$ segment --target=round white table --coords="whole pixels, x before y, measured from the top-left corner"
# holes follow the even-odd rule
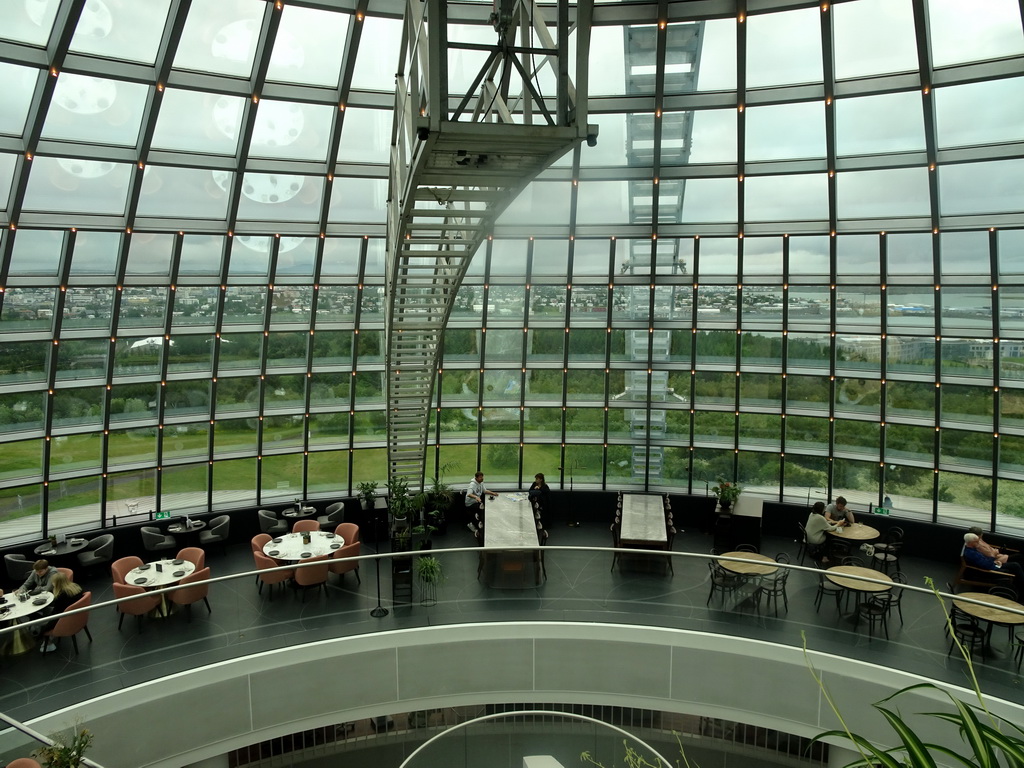
[[[296,561],[332,554],[335,550],[340,549],[345,543],[342,537],[330,532],[313,531],[308,533],[310,538],[308,544],[304,540],[304,533],[289,533],[271,540],[263,548],[264,554],[277,560]]]
[[[44,610],[53,601],[54,597],[50,591],[44,591],[36,595],[28,595],[25,600],[20,600],[17,593],[7,593],[0,601],[0,622],[10,621],[15,625],[19,624],[19,620]],[[2,652],[12,655],[16,655],[27,652],[35,646],[35,642],[26,629],[19,629],[12,632],[10,642]]]
[[[170,586],[176,583],[196,570],[194,562],[184,560],[163,559],[134,568],[126,574],[125,583],[130,585],[141,586],[147,589],[152,589]],[[161,618],[167,616],[170,612],[165,593],[161,597],[161,604],[154,611],[152,615]]]

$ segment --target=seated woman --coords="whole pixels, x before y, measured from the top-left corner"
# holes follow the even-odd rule
[[[48,607],[52,615],[57,615],[55,619],[40,627],[40,633],[44,633],[53,629],[59,619],[59,615],[68,607],[79,599],[82,589],[78,584],[70,581],[64,573],[57,571],[50,580],[50,591],[54,594],[54,599]],[[43,653],[51,652],[56,650],[56,644],[44,636],[39,651]]]
[[[814,504],[808,517],[805,527],[808,551],[812,558],[824,564],[828,562],[828,558],[824,556],[827,539],[825,535],[827,531],[835,531],[839,529],[839,525],[828,521],[824,515],[825,509],[824,503],[819,501]]]
[[[530,500],[538,514],[542,514],[546,512],[548,503],[549,487],[546,482],[545,477],[543,473],[536,473],[534,482],[530,487],[528,494]]]

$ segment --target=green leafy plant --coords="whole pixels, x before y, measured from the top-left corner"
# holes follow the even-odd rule
[[[367,509],[374,509],[376,502],[376,496],[378,483],[374,481],[365,481],[357,484],[358,493],[357,496],[363,503]]]
[[[720,501],[730,505],[735,502],[741,494],[742,490],[738,484],[727,481],[720,477],[717,484],[710,489]]]
[[[888,749],[881,749],[862,736],[851,731],[825,685],[821,676],[807,660],[808,666],[824,697],[843,727],[827,731],[817,736],[816,740],[837,736],[849,740],[860,754],[859,758],[847,764],[844,768],[860,768],[868,766],[883,766],[887,768],[932,768],[941,763],[949,764],[952,760],[963,765],[981,768],[996,768],[1002,765],[1017,768],[1024,765],[1024,729],[1007,719],[993,715],[987,708],[968,652],[956,637],[948,611],[931,578],[927,582],[942,606],[948,630],[967,665],[977,704],[967,704],[933,683],[922,683],[904,688],[872,706],[882,714],[899,739],[901,745]],[[902,695],[917,689],[934,689],[948,697],[953,706],[952,710],[944,712],[923,712],[920,716],[940,719],[955,726],[970,752],[962,754],[942,745],[924,742],[902,715],[885,705]],[[807,659],[805,639],[804,650]]]
[[[50,736],[53,744],[41,747],[33,753],[33,756],[41,760],[45,768],[79,768],[85,752],[93,743],[93,734],[87,729],[75,727],[69,734],[56,733]]]
[[[442,566],[439,559],[431,555],[421,555],[416,562],[416,571],[417,577],[423,584],[437,584],[444,580],[444,576]]]

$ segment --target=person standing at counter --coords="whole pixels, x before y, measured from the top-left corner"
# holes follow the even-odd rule
[[[477,530],[477,522],[483,524],[484,514],[484,502],[486,495],[496,499],[498,493],[487,490],[484,484],[484,475],[483,471],[477,471],[470,482],[466,492],[465,503],[466,507],[478,522],[471,521],[466,525],[474,534]]]

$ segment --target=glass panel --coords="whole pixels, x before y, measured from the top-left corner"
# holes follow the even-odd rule
[[[940,210],[943,215],[963,215],[1017,211],[1024,207],[1024,193],[1019,182],[1024,170],[1024,160],[1000,160],[996,161],[942,166],[939,170],[939,192]]]
[[[832,499],[841,494],[850,501],[851,508],[856,512],[866,511],[867,505],[877,503],[879,494],[879,467],[877,462],[867,462],[837,457],[832,461]],[[904,491],[891,488],[886,489],[894,495]],[[926,470],[930,481],[932,470]],[[900,485],[901,489],[908,487],[905,485]]]
[[[227,212],[229,188],[234,181],[234,174],[227,171],[213,171],[180,167],[159,166],[150,164],[146,166],[138,207],[139,216],[224,219]]]
[[[132,463],[155,463],[156,457],[156,428],[120,430],[110,430],[107,447],[109,464],[114,465]]]
[[[40,2],[8,4],[4,11],[5,17],[0,37],[10,40],[41,47],[45,45],[51,32],[59,5],[55,0],[44,0]]]
[[[35,68],[19,66],[0,61],[0,77],[5,84],[4,98],[0,103],[0,134],[19,136],[23,133],[39,71]],[[9,30],[10,13],[5,15],[5,25]]]
[[[836,453],[850,453],[861,454],[863,458],[877,461],[880,455],[881,437],[881,425],[877,423],[836,419],[835,424],[835,436],[834,449]]]
[[[759,452],[740,451],[737,456],[737,479],[739,484],[744,487],[745,491],[768,496],[769,500],[773,497],[777,498],[780,490],[780,456]]]
[[[879,272],[880,257],[879,252],[879,237],[871,235],[844,235],[836,239],[836,273],[842,275],[867,274],[877,276]]]
[[[826,220],[829,215],[827,187],[828,180],[825,174],[778,176],[746,177],[744,183],[745,215],[748,221],[799,221]]]
[[[131,235],[126,274],[131,275],[154,275],[165,276],[170,274],[170,263],[174,241],[173,236],[147,233],[140,233]]]
[[[938,522],[948,524],[960,521],[959,527],[980,524],[987,529],[991,515],[993,491],[991,478],[946,471],[941,471],[938,476]]]
[[[230,334],[221,337],[219,366],[220,370],[237,369],[249,367],[258,369],[262,347],[262,334]]]
[[[220,287],[210,286],[178,286],[172,294],[174,302],[172,316],[172,329],[179,330],[183,328],[204,326],[212,328],[216,320],[220,294]]]
[[[835,409],[837,413],[851,413],[862,414],[876,418],[880,416],[881,386],[879,381],[875,379],[844,378],[837,377]]]
[[[800,10],[747,16],[747,86],[752,88],[785,84],[822,82],[821,28],[819,19],[820,12],[816,7]]]
[[[61,72],[58,78],[42,130],[42,138],[134,147],[138,140],[140,128],[149,88],[144,84],[110,80]]]
[[[97,427],[103,423],[103,407],[105,395],[105,389],[97,387],[87,388],[55,389],[52,403],[54,427],[86,425]]]
[[[846,171],[837,174],[837,211],[839,219],[882,218],[929,215],[930,210],[928,187],[928,172],[925,167],[871,171]]]
[[[103,439],[103,435],[98,432],[92,433],[61,436],[55,436],[52,440],[51,449],[50,468],[51,474],[72,471],[100,469],[101,464]],[[26,441],[25,447],[30,447],[33,443],[40,449],[43,441]],[[38,473],[40,468],[37,463],[34,468],[34,473]],[[36,462],[38,462],[42,451],[36,454]],[[15,468],[17,464],[7,470]]]
[[[269,13],[269,9],[258,3],[251,3],[244,0],[195,0],[191,5],[174,61],[174,67],[241,77],[248,77],[252,69],[257,41],[265,12]]]
[[[349,455],[347,451],[310,452],[307,459],[307,482],[309,493],[326,492],[337,494],[340,489],[347,489],[349,485],[348,465]],[[359,454],[366,454],[366,451],[360,451]]]
[[[41,528],[42,520],[41,515],[43,485],[29,485],[0,489],[0,522],[3,526],[5,533],[9,535],[28,535],[38,539],[42,533]]]
[[[917,91],[837,99],[836,104],[836,143],[838,156],[846,156],[923,150],[925,146],[924,123],[921,96]]]
[[[991,144],[1024,140],[1024,78],[1017,77],[945,87],[935,89],[936,127],[938,146],[942,148]]]
[[[700,223],[733,222],[737,219],[738,205],[738,185],[734,179],[697,179],[687,180],[687,193],[683,200],[682,221],[689,223]]]
[[[192,415],[208,416],[210,412],[210,382],[206,380],[187,380],[181,381],[169,380],[164,389],[165,417]]]
[[[395,83],[395,64],[399,57],[402,23],[401,19],[366,16],[363,20],[362,40],[373,40],[373,46],[360,46],[353,72],[351,85],[352,89],[362,89],[383,91],[393,94]]]
[[[155,424],[156,420],[160,394],[160,385],[155,382],[140,384],[114,385],[111,390],[111,397],[109,409],[111,422],[130,420],[144,420]]]
[[[232,507],[256,503],[256,468],[257,460],[252,458],[214,462],[213,468],[213,489],[212,500],[214,504],[222,504],[228,507]]]
[[[116,344],[110,345],[114,353],[114,375],[134,375],[151,374],[155,375],[159,373],[161,356],[166,340],[161,336],[150,336],[146,337],[131,336],[118,338]]]
[[[346,222],[359,224],[382,223],[386,221],[387,180],[377,179],[336,176],[334,180],[330,206],[327,219],[332,222]],[[317,220],[319,211],[314,211],[314,215],[310,216],[310,220]]]
[[[246,98],[196,91],[167,88],[161,100],[159,113],[152,140],[153,148],[224,155],[233,154],[236,150]]]
[[[80,379],[90,377],[101,377],[106,378],[106,368],[108,351],[113,347],[108,338],[100,340],[62,340],[58,346],[56,380]],[[34,353],[42,353],[44,349],[40,346],[30,350]]]
[[[70,50],[80,53],[150,64],[154,63],[158,47],[167,17],[170,0],[154,0],[144,3],[131,2],[127,0],[87,0],[70,45]]]
[[[254,157],[303,160],[326,160],[329,136],[336,108],[328,105],[319,105],[261,99],[258,106],[249,153]]]
[[[36,156],[33,160],[25,196],[24,207],[26,211],[41,211],[45,212],[119,215],[124,213],[133,165],[124,163]]]
[[[49,331],[52,327],[57,290],[52,288],[8,288],[4,293],[3,303],[0,307],[0,332],[13,333],[36,330]]]
[[[209,466],[205,463],[199,464],[164,467],[161,476],[162,481],[160,505],[163,510],[171,511],[180,509],[187,510],[206,507],[208,503],[208,476]]]
[[[261,473],[261,503],[275,502],[290,502],[304,497],[302,481],[303,475],[303,454],[264,456],[260,463]]]
[[[121,243],[121,234],[114,232],[79,232],[76,237],[74,245],[74,252],[70,272],[71,276],[97,275],[113,277],[116,271]]]
[[[54,531],[63,528],[76,528],[94,527],[100,524],[102,511],[100,502],[103,479],[97,476],[51,482],[49,486],[48,501],[48,531]]]
[[[243,236],[233,239],[229,261],[228,281],[241,276],[250,276],[266,278],[269,274],[271,253],[274,240],[268,237],[250,236]]]
[[[333,87],[337,85],[343,59],[346,52],[351,15],[289,5],[285,5],[282,14],[267,74],[269,80]]]
[[[119,332],[132,328],[151,328],[161,332],[165,323],[168,295],[168,288],[139,288],[125,287],[122,294],[118,325]],[[163,338],[148,338],[134,343],[136,349],[149,346],[162,346]]]
[[[569,219],[570,187],[569,183],[535,182],[529,184],[498,219],[498,226],[507,225],[563,225]],[[578,211],[584,212],[589,223],[594,223],[600,216],[592,216],[593,211],[587,211],[585,205],[601,203],[600,208],[617,212],[613,218],[604,218],[603,223],[628,220],[622,210],[626,186],[625,182],[609,182],[616,190],[594,191],[594,195],[590,195],[590,186],[601,187],[602,181],[579,184],[579,194]],[[602,194],[610,195],[608,199],[601,200],[591,199]],[[584,198],[584,187],[588,188],[588,198]]]
[[[392,113],[386,110],[356,108],[350,107],[345,110],[341,138],[337,155],[337,160],[361,163],[378,163],[385,164],[389,162]]]
[[[219,236],[185,235],[183,239],[179,263],[179,275],[191,274],[220,276],[221,271],[221,263],[223,258],[224,238]]]
[[[1020,527],[1020,518],[1024,517],[1024,482],[1004,479],[1000,479],[998,487],[998,499],[995,505],[996,513],[996,530],[1000,530],[1005,526],[1012,528]]]
[[[834,14],[833,37],[836,78],[841,79],[894,72],[915,71],[918,63],[912,0],[862,0],[857,3],[841,3],[830,6],[830,11]],[[870,39],[870,45],[865,45],[865,39]]]
[[[109,474],[106,481],[107,495],[106,515],[110,516],[123,513],[127,516],[131,516],[133,508],[141,514],[155,511],[157,469],[149,469]]]
[[[745,111],[746,161],[758,161],[825,157],[825,117],[824,102],[811,102],[752,107]]]
[[[4,464],[0,471],[0,478],[6,480],[27,477],[33,478],[42,476],[42,454],[45,444],[43,438],[34,439],[3,443]],[[61,445],[58,441],[68,442],[66,438],[54,438],[55,444],[51,449],[51,464],[56,472],[64,467],[59,466],[62,461],[70,463],[71,459],[64,458],[70,455],[74,457],[79,461],[84,461],[79,453],[67,453],[61,450]],[[98,436],[94,445],[98,451]]]
[[[830,398],[830,383],[826,378],[818,376],[797,376],[789,375],[787,379],[787,410],[794,410],[827,411]]]
[[[1019,3],[1014,0],[987,0],[984,14],[964,14],[962,5],[956,0],[930,0],[928,18],[931,34],[933,66],[940,67],[964,62],[983,60],[1024,53],[1024,34],[1021,24]]]

